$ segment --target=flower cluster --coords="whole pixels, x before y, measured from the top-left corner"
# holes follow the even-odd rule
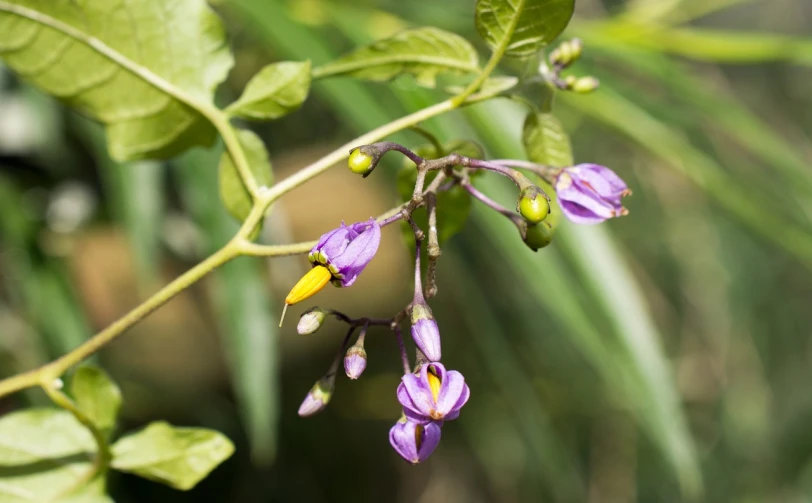
[[[413,198],[388,217],[341,226],[321,236],[308,255],[313,268],[292,288],[285,301],[285,308],[315,295],[330,282],[339,287],[350,287],[374,257],[379,247],[382,227],[399,220],[406,220],[414,232],[416,251],[413,299],[405,308],[390,319],[354,318],[333,310],[313,307],[302,314],[297,327],[299,334],[314,334],[330,316],[349,325],[349,329],[327,373],[313,385],[299,409],[299,415],[305,417],[323,410],[329,402],[335,389],[336,375],[342,361],[345,374],[352,380],[358,379],[366,369],[368,357],[363,343],[370,326],[385,327],[394,334],[399,344],[404,374],[395,392],[403,413],[389,433],[390,443],[397,453],[410,463],[419,463],[429,457],[438,445],[445,422],[458,418],[471,393],[461,372],[447,369],[441,361],[442,351],[439,326],[427,301],[436,291],[432,272],[440,253],[436,225],[436,193],[458,185],[492,209],[507,216],[518,228],[525,243],[534,251],[550,243],[555,226],[548,221],[554,204],[544,191],[515,168],[525,169],[546,180],[556,191],[558,208],[570,221],[580,224],[594,224],[629,213],[621,204],[621,199],[630,194],[628,187],[615,173],[605,167],[593,164],[582,164],[561,169],[519,161],[486,161],[453,154],[434,160],[424,160],[406,148],[389,141],[357,148],[351,152],[349,164],[352,171],[366,176],[371,173],[384,153],[393,149],[403,153],[417,165],[418,175]],[[520,189],[515,213],[493,201],[470,184],[470,170],[489,170],[510,178]],[[412,218],[412,211],[426,205],[429,216],[428,243],[429,287],[424,290],[421,254],[425,233]],[[411,335],[415,346],[416,360],[412,367],[402,339],[400,324],[407,317],[410,322]],[[427,172],[437,170],[437,176],[425,187]],[[359,328],[361,333],[350,347],[351,338]]]

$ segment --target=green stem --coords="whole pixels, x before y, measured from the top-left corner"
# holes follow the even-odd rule
[[[374,142],[384,137],[412,126],[420,122],[457,108],[453,100],[447,100],[433,106],[417,111],[367,133],[340,147],[326,156],[272,187],[258,187],[248,168],[244,153],[228,120],[219,110],[202,110],[221,134],[248,188],[253,187],[254,206],[234,239],[218,251],[176,279],[121,318],[73,350],[54,361],[39,368],[0,381],[0,397],[14,392],[52,382],[70,368],[93,354],[180,293],[220,266],[238,256],[280,256],[302,253],[312,247],[313,243],[301,243],[289,245],[264,246],[251,243],[248,238],[260,223],[265,212],[272,203],[284,194],[322,173],[338,162],[348,157],[350,149],[355,146]],[[494,97],[500,91],[490,91],[469,96],[463,104],[471,104]]]
[[[44,375],[41,384],[42,388],[53,402],[58,406],[68,411],[91,433],[97,446],[97,453],[93,465],[93,469],[75,482],[63,495],[67,495],[76,490],[83,487],[97,476],[104,473],[108,468],[112,458],[108,442],[103,432],[98,429],[98,428],[70,398],[59,390],[55,383],[55,379],[46,380]]]
[[[458,95],[452,99],[452,103],[457,107],[463,104],[466,100],[470,96],[478,90],[491,74],[501,60],[507,48],[507,41],[509,41],[509,37],[506,37],[504,42],[499,45],[494,51],[485,67],[476,79]]]
[[[204,116],[215,126],[222,138],[229,154],[236,167],[242,181],[252,198],[256,198],[259,190],[256,180],[251,170],[243,148],[238,139],[234,129],[226,115],[219,109],[207,106],[200,109]]]

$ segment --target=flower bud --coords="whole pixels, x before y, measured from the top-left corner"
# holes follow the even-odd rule
[[[316,382],[309,392],[300,406],[298,413],[300,417],[309,417],[323,410],[329,402],[335,389],[335,375],[333,372],[332,375],[328,375]]]
[[[562,212],[570,221],[579,224],[596,224],[611,218],[619,217],[628,214],[628,210],[622,206],[622,198],[632,194],[625,182],[609,168],[594,164],[580,164],[575,166],[564,168],[557,176],[554,185]]]
[[[297,332],[302,335],[309,335],[315,333],[323,324],[329,311],[327,311],[318,307],[313,307],[302,314],[297,325]]]
[[[364,177],[368,176],[374,169],[382,155],[379,149],[373,145],[365,145],[351,149],[348,161],[348,165],[351,171]]]
[[[571,90],[575,84],[577,82],[578,78],[572,75],[569,75],[564,78],[565,85],[566,85],[565,89]]]
[[[589,93],[595,90],[599,87],[599,82],[597,78],[589,76],[579,78],[571,85],[571,89],[575,92],[583,94]]]
[[[536,251],[541,248],[543,248],[550,244],[552,240],[553,230],[548,222],[539,222],[541,223],[528,225],[523,238],[524,242],[531,250]]]
[[[441,344],[439,328],[428,305],[424,304],[417,304],[412,308],[411,319],[411,334],[415,343],[420,350],[430,362],[435,362],[441,360]]]
[[[552,64],[565,68],[570,65],[578,59],[582,53],[583,45],[582,41],[576,38],[562,43],[561,45],[551,52],[549,59]]]
[[[538,186],[529,186],[521,191],[517,207],[517,211],[529,222],[533,224],[543,221],[550,214],[550,202],[546,195]]]
[[[367,364],[367,354],[362,344],[357,343],[349,348],[344,359],[344,367],[346,375],[353,380],[358,379],[365,369]]]

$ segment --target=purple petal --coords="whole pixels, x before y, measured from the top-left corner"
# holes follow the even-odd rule
[[[465,404],[464,401],[457,407],[457,405],[466,393],[467,386],[461,373],[454,371],[448,371],[445,375],[441,382],[441,386],[437,401],[436,409],[438,413],[444,416]]]
[[[402,419],[390,429],[389,439],[392,446],[399,455],[412,464],[416,464],[425,460],[431,455],[439,443],[441,436],[441,429],[439,425],[435,423],[429,423],[424,425],[420,425],[408,420]]]
[[[411,408],[415,413],[425,416],[430,416],[435,407],[433,398],[430,387],[427,380],[424,376],[419,377],[413,374],[407,374],[402,377],[401,387],[403,385],[404,392],[408,397],[410,401],[400,401],[405,408]],[[401,396],[400,387],[399,385],[398,394],[399,400]]]
[[[574,223],[579,224],[595,224],[603,222],[608,218],[600,217],[590,210],[580,205],[564,200],[559,197],[559,204],[565,216]]]
[[[343,275],[342,286],[348,286],[352,285],[357,277],[373,258],[379,246],[381,237],[381,230],[379,224],[374,219],[370,219],[369,223],[363,224],[367,227],[350,242],[341,254],[330,256],[331,264],[337,268],[339,273]],[[353,224],[354,227],[359,224]]]
[[[319,239],[318,243],[311,250],[311,254],[322,252],[330,259],[335,256],[339,256],[343,254],[349,243],[349,230],[342,222],[342,226],[322,235]]]
[[[570,168],[570,173],[577,173],[577,177],[583,181],[588,183],[600,194],[604,197],[620,197],[624,192],[628,190],[628,186],[615,172],[608,168],[597,164],[580,164]]]
[[[411,326],[411,333],[416,345],[431,362],[435,362],[440,360],[442,355],[441,348],[441,341],[438,324],[435,320],[422,318]]]
[[[614,209],[612,205],[600,197],[597,193],[580,183],[579,180],[571,176],[565,171],[559,175],[555,185],[556,190],[559,200],[578,204],[598,216],[608,219],[614,216]]]
[[[441,438],[441,427],[436,423],[432,422],[423,426],[423,433],[418,452],[418,456],[419,462],[425,461],[433,452],[436,448]]]
[[[344,366],[346,375],[352,380],[358,379],[365,369],[367,365],[367,359],[359,353],[353,353],[347,355],[344,360]]]

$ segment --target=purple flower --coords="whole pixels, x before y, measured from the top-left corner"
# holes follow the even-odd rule
[[[308,258],[316,266],[321,265],[327,267],[332,276],[333,285],[344,287],[352,285],[358,276],[373,258],[378,248],[381,237],[380,224],[373,218],[366,222],[360,222],[347,226],[342,222],[341,226],[321,236],[317,244],[311,250]]]
[[[423,424],[433,421],[452,420],[457,418],[462,407],[469,398],[470,392],[461,373],[454,371],[447,371],[443,365],[435,362],[422,365],[418,374],[407,374],[402,377],[402,382],[398,387],[397,392],[398,400],[404,408],[404,413],[410,420]]]
[[[439,442],[441,437],[441,427],[436,423],[431,422],[424,424],[417,423],[403,417],[391,428],[389,433],[390,443],[397,453],[407,461],[413,464],[419,463],[427,459],[435,449]]]
[[[621,205],[621,199],[631,193],[625,182],[621,179],[611,170],[603,166],[592,164],[581,164],[561,170],[554,185],[562,211],[570,221],[580,224],[596,224],[611,218],[625,215],[629,212]]]
[[[411,317],[411,334],[416,345],[429,361],[433,362],[441,360],[441,343],[438,325],[434,318],[428,305],[424,304],[416,304],[413,309]]]

